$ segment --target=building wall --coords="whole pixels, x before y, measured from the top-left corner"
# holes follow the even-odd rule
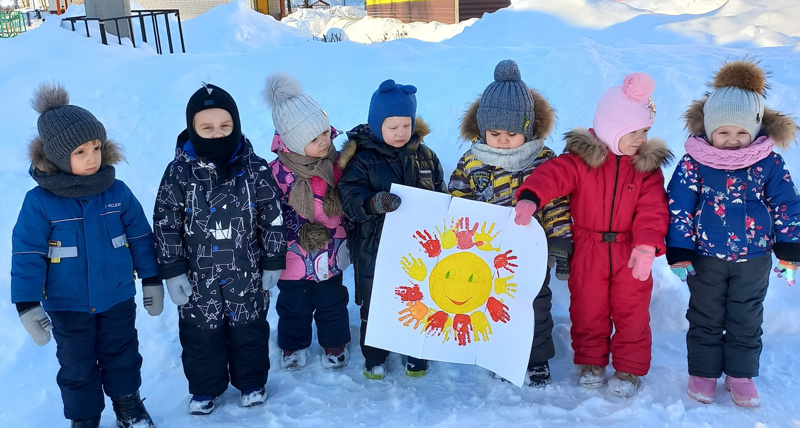
[[[214,7],[223,4],[229,3],[233,0],[134,0],[144,9],[179,9],[182,20],[190,19],[208,11]],[[280,0],[269,0],[270,15],[277,19],[280,17]],[[72,4],[83,4],[86,0],[73,0]],[[255,4],[254,0],[249,0],[251,6]]]
[[[366,9],[369,16],[385,18],[395,18],[405,23],[414,22],[424,22],[435,21],[447,24],[452,24],[456,22],[455,0],[366,0]]]

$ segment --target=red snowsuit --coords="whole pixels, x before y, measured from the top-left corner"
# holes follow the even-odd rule
[[[571,333],[575,364],[606,367],[609,361],[609,353],[613,354],[613,365],[616,370],[641,376],[647,374],[651,360],[651,333],[649,325],[649,307],[652,288],[652,276],[645,281],[635,279],[628,264],[634,245],[655,246],[657,255],[664,254],[669,215],[663,175],[660,168],[672,155],[663,141],[652,139],[642,146],[636,156],[615,156],[589,130],[578,128],[566,134],[566,153],[537,167],[518,190],[517,198],[533,200],[540,206],[557,197],[570,194],[573,223],[574,251],[568,283],[571,295],[570,314],[572,324]],[[612,337],[612,321],[615,332]]]

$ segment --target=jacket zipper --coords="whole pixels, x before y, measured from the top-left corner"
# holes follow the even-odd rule
[[[615,206],[616,192],[617,187],[618,183],[620,162],[620,156],[616,155],[616,166],[615,179],[613,189],[611,205],[611,210],[609,214],[609,223],[608,232],[612,232],[613,212]],[[609,280],[613,275],[612,250],[612,242],[608,242],[609,260]]]

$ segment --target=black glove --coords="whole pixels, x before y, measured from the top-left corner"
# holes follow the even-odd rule
[[[569,253],[568,251],[558,247],[550,247],[548,251],[548,267],[555,267],[555,275],[558,280],[568,280],[570,272],[569,257]]]
[[[398,196],[385,191],[380,191],[373,196],[370,201],[370,207],[375,214],[383,214],[397,210],[401,203],[401,198]]]

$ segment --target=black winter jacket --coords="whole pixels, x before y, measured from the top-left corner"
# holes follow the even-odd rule
[[[188,304],[179,307],[181,318],[204,328],[219,328],[225,320],[230,325],[246,324],[266,316],[269,300],[261,285],[262,270],[281,270],[285,268],[286,243],[285,239],[286,229],[283,224],[276,185],[265,160],[254,154],[251,143],[243,135],[240,148],[230,164],[232,178],[219,177],[213,164],[196,154],[188,140],[188,135],[185,131],[178,136],[175,159],[166,167],[154,207],[154,230],[159,274],[163,280],[186,273],[194,291]]]
[[[338,184],[338,190],[345,214],[356,223],[355,228],[347,233],[354,270],[355,284],[355,301],[359,306],[370,299],[373,281],[376,257],[385,215],[374,214],[369,207],[372,196],[381,191],[389,191],[393,183],[446,193],[446,184],[443,180],[443,170],[437,155],[421,141],[430,129],[421,118],[417,118],[414,134],[406,145],[398,149],[376,140],[366,124],[359,125],[347,133],[349,140],[342,150],[339,163],[343,170],[343,174]]]

